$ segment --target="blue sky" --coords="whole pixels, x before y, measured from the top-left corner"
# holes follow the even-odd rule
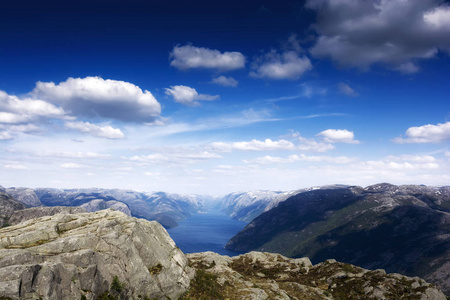
[[[448,185],[450,178],[450,88],[448,75],[450,68],[450,7],[448,1],[428,0],[359,1],[353,0],[286,1],[231,1],[218,4],[213,1],[175,1],[160,3],[153,1],[20,1],[3,1],[0,8],[0,185],[11,186],[75,188],[82,187],[126,188],[139,190],[213,194],[255,189],[288,190],[333,183],[365,185],[381,182],[404,184]]]

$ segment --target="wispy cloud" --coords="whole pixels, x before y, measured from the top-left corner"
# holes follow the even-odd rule
[[[109,125],[101,126],[87,122],[83,122],[66,122],[64,126],[70,129],[74,129],[84,133],[90,134],[94,136],[103,138],[112,139],[119,139],[126,138],[124,134],[121,130],[117,128],[113,128],[113,127]]]
[[[228,77],[221,75],[223,76],[216,77],[212,79],[211,83],[217,84],[220,85],[227,87],[237,87],[238,83],[238,81],[232,77]]]
[[[340,82],[338,85],[339,91],[343,94],[352,97],[357,97],[359,94],[352,88],[348,85],[344,83]]]

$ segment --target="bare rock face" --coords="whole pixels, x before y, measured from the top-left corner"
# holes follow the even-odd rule
[[[371,271],[348,264],[340,263],[333,260],[328,260],[313,266],[308,258],[291,259],[278,254],[259,252],[252,252],[234,257],[222,256],[212,252],[187,254],[192,266],[197,269],[195,278],[191,283],[191,290],[181,299],[287,299],[331,299],[389,299],[446,300],[446,296],[434,286],[417,277],[412,278],[397,274],[388,274],[383,270],[377,270]]]
[[[111,200],[107,201],[102,199],[95,199],[81,205],[79,206],[82,208],[86,209],[86,211],[91,212],[110,208],[116,210],[116,211],[120,211],[128,215],[129,216],[131,216],[131,212],[128,206],[124,203],[119,201]]]
[[[14,225],[28,220],[45,216],[52,216],[56,214],[69,214],[84,213],[87,211],[83,208],[79,207],[72,207],[56,206],[54,207],[36,207],[25,209],[17,210],[13,212],[10,216],[8,221],[9,225]]]
[[[10,225],[9,220],[14,211],[24,209],[25,205],[14,199],[1,187],[0,188],[0,227],[5,227]]]
[[[151,298],[164,299],[168,297],[175,299],[185,292],[193,275],[193,270],[187,266],[187,258],[176,246],[163,227],[158,223],[130,217],[121,212],[110,210],[104,210],[92,213],[70,214],[59,214],[32,219],[0,230],[0,298],[24,299],[95,299],[102,297],[112,296],[118,299],[138,299]]]

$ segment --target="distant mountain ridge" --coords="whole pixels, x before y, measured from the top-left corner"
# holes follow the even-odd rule
[[[371,269],[383,268],[390,272],[397,272],[411,276],[420,276],[440,286],[449,293],[450,281],[448,277],[450,273],[450,187],[430,187],[419,185],[405,185],[399,186],[383,183],[364,188],[356,186],[332,186],[307,190],[299,193],[278,204],[278,206],[258,216],[239,233],[230,240],[225,248],[236,251],[249,251],[253,250],[275,252],[291,257],[309,257],[315,263],[329,258]]]
[[[300,193],[317,189],[321,189],[333,187],[348,187],[345,185],[327,185],[325,186],[311,187],[288,191],[280,191],[260,190],[241,192],[236,192],[224,195],[220,201],[219,208],[229,215],[231,218],[242,221],[249,222],[261,214],[275,207],[280,203],[292,196]]]
[[[205,210],[205,202],[210,196],[173,194],[161,192],[150,193],[148,192],[139,192],[131,190],[91,188],[89,189],[65,189],[43,188],[29,189],[31,188],[7,188],[5,191],[24,204],[29,207],[42,206],[79,206],[84,208],[88,211],[96,211],[108,208],[112,208],[123,212],[129,215],[150,220],[155,220],[161,223],[164,227],[169,228],[177,226],[179,222],[189,217],[194,214]]]

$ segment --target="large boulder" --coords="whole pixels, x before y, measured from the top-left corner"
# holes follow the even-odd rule
[[[188,267],[186,257],[177,247],[166,231],[159,223],[130,217],[121,212],[110,210],[105,210],[92,213],[70,214],[59,214],[32,219],[0,230],[0,297],[15,299],[94,299],[110,295],[117,299],[134,299],[155,298],[159,299],[176,298],[185,292],[193,275],[192,269]]]

